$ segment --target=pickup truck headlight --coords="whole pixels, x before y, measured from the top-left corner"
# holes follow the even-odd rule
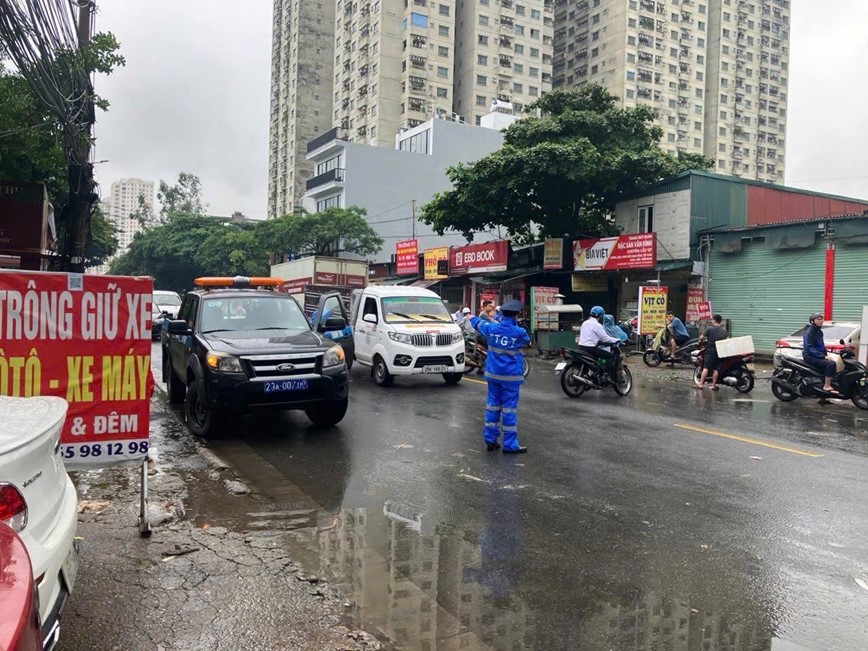
[[[340,345],[335,345],[325,351],[323,358],[323,368],[327,368],[337,366],[345,363],[345,353],[343,349]]]
[[[453,344],[464,340],[464,333],[459,331],[458,333],[454,333],[452,336],[452,342]]]
[[[234,356],[211,352],[206,355],[206,362],[209,369],[219,372],[232,373],[244,373],[244,370],[239,359]]]
[[[387,332],[390,339],[399,343],[408,344],[412,344],[411,335],[393,332]]]

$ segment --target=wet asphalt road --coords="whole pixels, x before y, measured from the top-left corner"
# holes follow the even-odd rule
[[[358,624],[399,649],[868,649],[868,592],[856,579],[868,582],[868,415],[847,402],[823,407],[802,400],[787,405],[774,400],[765,381],[747,397],[726,388],[717,393],[694,391],[688,381],[638,377],[632,395],[620,399],[611,389],[570,400],[561,391],[551,363],[535,363],[519,405],[519,438],[530,454],[511,456],[486,452],[481,442],[485,387],[479,380],[448,387],[436,376],[399,379],[390,390],[376,387],[363,367],[353,369],[350,412],[338,428],[315,431],[301,412],[287,413],[274,422],[240,420],[227,438],[209,444],[276,501],[270,525],[297,529],[292,554],[311,572],[334,578],[352,599]]]

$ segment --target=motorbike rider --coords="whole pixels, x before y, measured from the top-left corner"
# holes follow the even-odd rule
[[[461,311],[461,315],[456,321],[457,325],[461,328],[463,332],[473,332],[472,326],[470,325],[470,321],[472,312],[469,307],[464,307]]]
[[[803,335],[803,359],[805,363],[824,373],[824,384],[822,391],[835,395],[839,394],[831,385],[831,381],[837,371],[835,362],[827,359],[827,352],[824,341],[824,337],[822,328],[824,321],[823,314],[815,313],[809,317],[809,324]]]
[[[666,314],[667,329],[670,335],[669,340],[670,356],[672,360],[675,360],[677,348],[684,345],[690,339],[688,330],[682,321],[671,312]]]
[[[503,432],[503,454],[526,453],[527,448],[519,445],[517,434],[517,409],[520,388],[524,381],[522,348],[530,342],[528,333],[516,324],[516,318],[523,306],[518,300],[509,300],[502,307],[503,320],[499,322],[486,322],[480,317],[471,318],[472,326],[488,339],[489,344],[485,367],[485,372],[488,388],[483,436],[488,452],[501,448],[498,439]]]
[[[593,306],[590,311],[590,318],[586,319],[582,324],[578,341],[579,348],[589,353],[598,359],[605,360],[605,369],[610,378],[614,380],[614,366],[618,355],[612,352],[611,345],[621,343],[620,339],[607,333],[602,323],[605,312],[601,306]]]

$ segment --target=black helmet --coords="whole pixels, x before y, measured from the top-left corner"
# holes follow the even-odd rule
[[[818,312],[814,312],[809,318],[809,322],[811,322],[811,323],[815,320],[819,318],[821,319],[825,318],[823,314]]]

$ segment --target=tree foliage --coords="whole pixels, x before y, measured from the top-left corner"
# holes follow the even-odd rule
[[[284,256],[327,255],[349,252],[364,256],[378,251],[383,242],[364,220],[365,211],[359,208],[331,209],[315,214],[297,213],[266,221],[250,223],[208,216],[205,211],[200,179],[196,176],[182,171],[174,185],[160,181],[161,220],[149,222],[135,235],[128,251],[112,262],[109,273],[127,275],[148,275],[154,277],[156,287],[181,291],[191,287],[194,277],[205,275],[228,276],[240,275],[255,276],[269,275],[269,259],[282,260]]]
[[[616,98],[599,85],[587,85],[572,91],[556,90],[546,94],[528,108],[541,110],[541,117],[529,117],[516,122],[506,129],[502,148],[473,163],[459,164],[447,170],[453,188],[436,196],[422,207],[420,219],[441,234],[448,230],[460,232],[470,239],[473,233],[503,227],[511,239],[527,242],[539,237],[601,236],[613,233],[612,213],[617,202],[665,178],[689,169],[709,169],[713,163],[699,155],[671,156],[658,147],[664,131],[653,124],[656,114],[652,107],[645,105],[619,109]]]
[[[378,252],[383,245],[383,241],[367,223],[364,218],[366,211],[362,208],[351,206],[345,209],[331,208],[312,214],[302,211],[263,223],[263,233],[267,241],[271,242],[274,251],[297,257],[307,255],[336,255],[340,253],[350,253],[361,256],[365,256]]]

